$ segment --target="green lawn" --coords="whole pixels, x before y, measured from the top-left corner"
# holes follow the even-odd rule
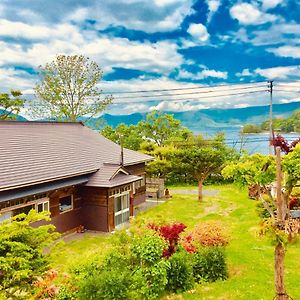
[[[136,223],[147,222],[159,219],[182,222],[190,227],[203,220],[219,220],[230,237],[230,243],[226,250],[230,276],[228,280],[207,284],[198,285],[194,290],[167,299],[209,299],[248,300],[273,299],[274,295],[273,278],[273,248],[267,239],[256,236],[259,222],[255,209],[255,201],[248,199],[246,191],[241,191],[237,187],[228,185],[212,187],[205,189],[217,189],[221,192],[215,197],[205,197],[202,203],[197,203],[197,195],[182,195],[176,194],[167,202],[139,215],[136,219]],[[69,266],[87,257],[103,256],[111,246],[112,235],[100,235],[69,242],[53,251],[54,266],[65,272]],[[286,285],[288,293],[295,299],[300,299],[300,272],[299,243],[289,246],[286,258]]]

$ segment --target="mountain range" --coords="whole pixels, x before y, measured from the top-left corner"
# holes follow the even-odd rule
[[[254,106],[254,107],[223,109],[206,109],[194,111],[178,112],[166,112],[174,115],[174,118],[179,119],[183,125],[194,131],[201,131],[202,129],[213,128],[240,127],[248,123],[257,124],[261,123],[269,118],[269,106]],[[146,113],[136,113],[128,115],[116,115],[104,114],[101,118],[108,124],[114,127],[121,123],[124,123],[128,125],[137,123],[146,117]],[[292,114],[295,110],[300,109],[300,102],[291,102],[293,103],[277,104],[273,104],[273,118],[285,118]],[[93,122],[97,120],[98,119],[94,119]]]
[[[269,106],[254,106],[254,107],[223,109],[205,109],[193,111],[179,112],[166,112],[174,115],[174,118],[179,119],[183,125],[195,132],[199,132],[210,128],[213,129],[221,128],[223,129],[235,127],[240,127],[247,123],[258,124],[268,119],[269,115]],[[117,115],[105,114],[100,117],[90,120],[89,126],[96,128],[99,128],[99,123],[105,123],[114,127],[121,123],[124,123],[128,125],[135,124],[146,118],[147,113],[134,113],[127,115]],[[273,106],[273,118],[285,118],[292,114],[295,110],[300,109],[300,102],[291,102],[293,103],[275,104]],[[23,117],[18,115],[17,120],[22,121],[27,120]],[[4,112],[0,108],[0,115]]]

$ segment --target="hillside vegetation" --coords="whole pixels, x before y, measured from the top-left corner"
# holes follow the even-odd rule
[[[296,132],[300,132],[300,110],[296,110],[290,117],[286,118],[279,118],[273,119],[273,128],[277,131],[286,132],[284,133]],[[265,121],[259,125],[251,124],[247,124],[243,126],[242,132],[245,133],[258,133],[269,130],[269,125],[270,123],[268,119],[267,121]]]

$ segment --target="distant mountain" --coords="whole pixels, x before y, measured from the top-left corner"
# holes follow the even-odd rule
[[[180,112],[166,112],[174,115],[175,118],[180,120],[183,124],[183,125],[196,132],[202,131],[206,129],[215,129],[219,128],[222,129],[236,127],[240,127],[246,123],[259,124],[268,119],[269,115],[269,106],[257,106],[253,107],[224,109],[206,109],[194,111]],[[114,127],[121,123],[124,123],[128,125],[135,124],[146,118],[147,113],[135,113],[128,115],[115,115],[105,114],[98,118],[91,119],[89,122],[90,127],[97,129],[105,123]],[[291,102],[293,103],[279,104],[273,104],[273,116],[279,118],[286,118],[294,112],[295,110],[300,109],[300,102]],[[21,121],[27,120],[23,117],[18,115],[17,119]],[[0,110],[0,114],[4,111]],[[81,121],[85,121],[83,117]]]
[[[16,116],[16,120],[19,121],[26,121],[27,119],[20,115],[16,115],[12,114],[12,115]],[[6,111],[2,109],[0,109],[0,115],[6,114]]]
[[[257,106],[253,107],[240,108],[226,109],[206,109],[194,111],[180,112],[167,112],[173,114],[175,118],[180,120],[184,125],[194,131],[197,131],[203,128],[232,127],[239,127],[247,123],[258,124],[268,119],[269,115],[269,106]],[[146,113],[136,113],[129,115],[116,115],[104,114],[101,118],[108,124],[114,127],[121,123],[124,123],[128,125],[135,124],[146,117]],[[296,110],[300,108],[300,102],[292,102],[294,103],[278,104],[273,104],[273,114],[274,118],[286,118]],[[92,121],[96,122],[97,118]]]

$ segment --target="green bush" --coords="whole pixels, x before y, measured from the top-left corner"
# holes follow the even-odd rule
[[[134,239],[133,242],[131,249],[133,257],[137,260],[138,264],[143,265],[151,265],[156,263],[162,258],[163,250],[168,247],[167,246],[166,242],[157,234],[152,232],[146,232],[144,236],[140,237]]]
[[[218,280],[224,280],[228,278],[227,264],[226,266],[224,249],[220,247],[209,247],[205,248],[200,248],[197,252],[193,254],[193,270],[194,278],[196,282],[207,281],[212,282]]]
[[[134,272],[134,284],[133,288],[136,292],[136,296],[131,299],[137,299],[140,297],[143,299],[156,299],[163,295],[166,289],[166,286],[168,282],[167,275],[167,270],[169,266],[168,261],[162,260],[157,263],[153,265],[139,268],[136,269],[136,272]]]
[[[17,215],[9,221],[1,223],[0,230],[0,291],[3,295],[7,292],[7,299],[16,293],[25,293],[25,291],[32,291],[32,283],[48,269],[50,260],[48,255],[44,254],[45,247],[50,245],[60,234],[54,232],[55,228],[53,225],[43,225],[36,228],[30,225],[40,220],[44,220],[49,221],[50,219],[47,213],[38,214],[32,210],[28,215],[24,214]]]
[[[187,253],[185,250],[181,250],[172,255],[168,261],[169,263],[168,271],[167,275],[168,279],[167,290],[173,292],[180,292],[185,291],[193,287],[194,283],[193,274],[192,259],[192,255]]]
[[[99,273],[95,273],[81,281],[79,285],[78,299],[81,300],[115,300],[130,299],[129,295],[131,283],[131,274],[126,270],[122,272],[119,269],[115,270],[103,271]]]

